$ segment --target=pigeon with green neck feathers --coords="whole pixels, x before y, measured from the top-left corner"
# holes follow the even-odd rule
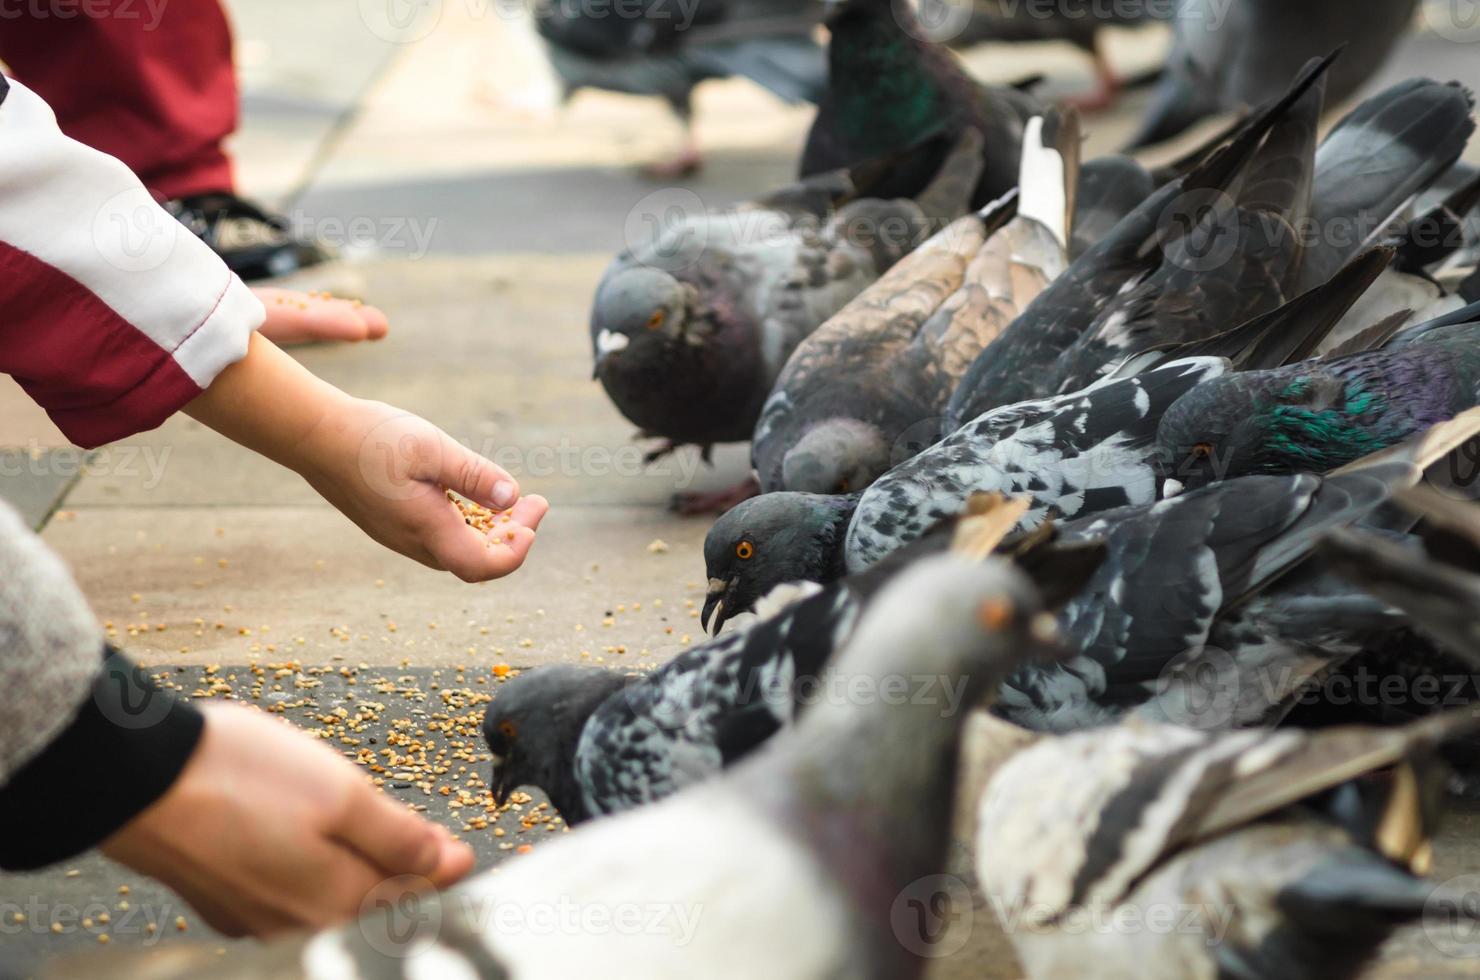
[[[1021,92],[984,86],[968,75],[952,52],[928,40],[907,4],[882,0],[840,0],[829,15],[829,81],[807,139],[799,171],[805,176],[896,153],[937,136],[976,128],[985,138],[984,166],[972,205],[982,208],[1016,186],[1023,126],[1028,118],[1043,112],[1037,102]],[[930,180],[939,160],[907,160],[894,170],[880,192],[889,196],[913,196]]]
[[[1480,303],[1443,318],[1399,333],[1381,349],[1212,379],[1192,389],[1167,410],[1158,428],[1156,454],[1166,471],[1169,493],[1243,475],[1327,471],[1402,440],[1480,403]]]

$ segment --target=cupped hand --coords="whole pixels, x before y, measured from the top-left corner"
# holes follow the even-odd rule
[[[382,403],[345,397],[327,411],[301,447],[302,464],[295,466],[317,491],[376,541],[429,567],[449,571],[469,583],[510,575],[522,565],[534,543],[537,530],[548,509],[548,502],[537,494],[523,498],[516,478],[425,420]],[[460,510],[445,495],[449,489],[499,513],[488,534],[469,526]]]
[[[324,927],[359,915],[377,889],[404,890],[407,881],[424,881],[427,888],[447,888],[473,867],[472,849],[375,789],[361,772],[326,746],[255,708],[218,703],[202,705],[206,723],[199,744],[171,789],[103,843],[104,854],[173,888],[213,926],[228,935],[266,935],[291,929]]]

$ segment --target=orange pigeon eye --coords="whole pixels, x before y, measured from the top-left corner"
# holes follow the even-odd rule
[[[1009,600],[1001,598],[992,598],[982,603],[978,609],[978,619],[982,626],[991,631],[1000,631],[1009,625],[1014,615],[1014,606]]]
[[[656,330],[662,327],[666,318],[665,310],[660,309],[654,311],[647,320],[646,327],[649,330]]]
[[[506,720],[499,724],[498,729],[506,738],[513,739],[517,737],[518,731],[517,725],[512,721]]]
[[[1194,459],[1203,460],[1209,458],[1213,452],[1213,446],[1209,443],[1203,442],[1194,445],[1192,448],[1192,455]]]
[[[741,541],[736,548],[736,553],[737,557],[743,560],[748,560],[754,555],[754,547],[749,541]]]

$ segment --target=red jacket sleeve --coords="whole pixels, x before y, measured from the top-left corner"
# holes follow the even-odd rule
[[[12,80],[0,100],[0,310],[0,371],[13,376],[73,442],[88,448],[155,427],[199,394],[223,369],[245,355],[250,334],[266,316],[260,302],[205,244],[165,211],[122,163],[63,136],[42,99]]]

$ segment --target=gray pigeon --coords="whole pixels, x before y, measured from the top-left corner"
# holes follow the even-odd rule
[[[549,60],[568,98],[582,87],[665,98],[684,126],[686,143],[674,159],[648,168],[654,177],[677,177],[699,169],[703,159],[693,133],[693,90],[706,80],[745,76],[788,102],[816,102],[827,86],[826,55],[814,36],[823,12],[822,3],[791,0],[642,0],[625,6],[532,3],[537,30],[546,43]]]
[[[979,881],[1031,980],[1083,976],[1170,980],[1211,976],[1290,980],[1355,977],[1395,928],[1431,913],[1459,916],[1447,925],[1456,937],[1473,934],[1474,898],[1426,880],[1440,808],[1443,769],[1435,750],[1447,740],[1478,726],[1468,710],[1396,729],[1361,727],[1212,733],[1175,726],[1130,723],[1040,742],[1014,755],[992,777],[979,805],[975,852]]]
[[[980,136],[968,130],[935,183],[917,202],[864,197],[872,170],[868,167],[812,178],[755,203],[726,212],[686,215],[669,223],[651,240],[620,253],[605,273],[594,297],[590,328],[595,360],[594,374],[619,410],[648,436],[663,440],[662,452],[687,442],[707,449],[715,443],[748,440],[774,380],[796,345],[928,235],[933,223],[962,215],[980,166]]]
[[[901,703],[883,695],[896,678],[921,677],[950,683],[965,705],[987,699],[1008,671],[1053,651],[1052,623],[1029,580],[1005,562],[942,556],[915,565],[890,583],[822,683],[825,692],[794,727],[722,777],[650,807],[595,822],[429,900],[407,895],[351,925],[287,943],[206,961],[215,977],[401,978],[447,976],[525,980],[593,976],[622,980],[748,980],[763,975],[782,980],[846,977],[861,980],[910,980],[925,968],[918,937],[890,924],[895,901],[921,878],[941,872],[946,863],[960,730],[970,712],[952,709],[939,693]],[[873,698],[847,696],[867,687],[882,692]]]
[[[1418,0],[1385,0],[1364,6],[1358,16],[1347,0],[1238,0],[1180,0],[1174,20],[1175,38],[1165,72],[1131,148],[1137,148],[1168,140],[1209,115],[1259,104],[1278,95],[1283,85],[1307,60],[1344,47],[1343,55],[1330,76],[1329,102],[1334,105],[1351,96],[1379,68],[1413,19]]]
[[[1015,198],[954,221],[901,261],[798,345],[777,379],[756,428],[751,451],[762,491],[789,490],[828,493],[862,489],[910,449],[934,443],[945,405],[967,365],[1065,268],[1078,167],[1079,131],[1075,117],[1055,114],[1030,120],[1024,132],[1020,187]]]

